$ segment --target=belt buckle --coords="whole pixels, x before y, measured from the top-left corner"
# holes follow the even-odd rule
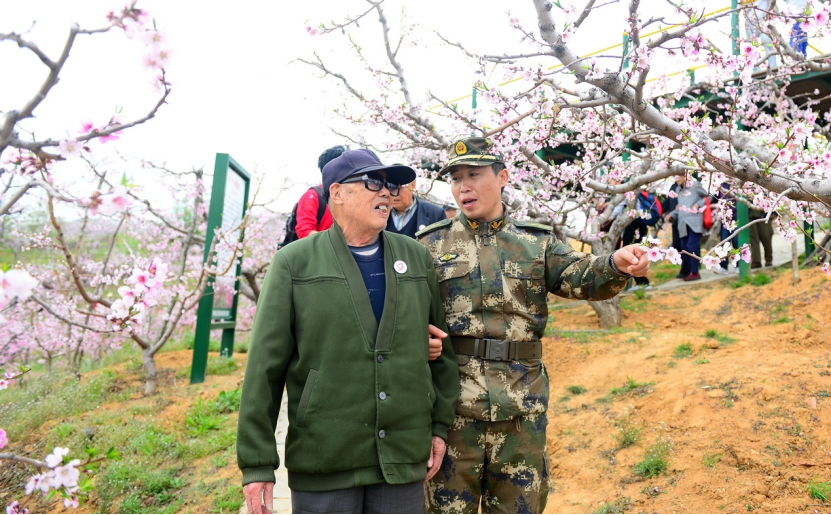
[[[509,341],[489,339],[487,341],[486,354],[485,359],[504,361],[509,361]]]

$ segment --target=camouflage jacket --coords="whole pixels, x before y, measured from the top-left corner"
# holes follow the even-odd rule
[[[455,218],[441,221],[422,230],[415,237],[431,252],[440,283],[440,291],[451,337],[463,336],[518,341],[538,341],[543,337],[548,317],[547,292],[569,299],[601,300],[613,297],[625,288],[628,277],[617,272],[611,267],[610,256],[595,256],[577,252],[557,239],[548,225],[515,221],[507,215],[487,223],[477,222],[460,214]],[[541,359],[495,361],[458,354],[461,383],[461,392],[456,412],[461,415],[484,421],[502,421],[528,414],[546,412],[548,403],[548,379]]]

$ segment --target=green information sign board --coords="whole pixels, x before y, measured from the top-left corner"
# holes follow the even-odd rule
[[[224,358],[232,356],[237,307],[239,283],[238,279],[240,267],[236,249],[224,248],[215,254],[217,276],[210,279],[198,306],[190,384],[204,382],[208,356],[210,333],[211,329],[222,329],[220,353]],[[203,261],[207,263],[214,235],[215,229],[221,229],[226,241],[232,242],[241,241],[242,237],[240,225],[247,209],[250,183],[250,175],[229,154],[217,154],[216,157]]]

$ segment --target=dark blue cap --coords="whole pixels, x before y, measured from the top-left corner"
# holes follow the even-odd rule
[[[351,176],[376,171],[386,171],[386,182],[401,185],[408,184],[416,179],[415,171],[410,167],[402,165],[383,165],[376,155],[369,149],[357,149],[355,150],[347,150],[324,166],[322,172],[323,183],[322,183],[324,195],[328,198],[329,188],[332,184],[339,183]]]

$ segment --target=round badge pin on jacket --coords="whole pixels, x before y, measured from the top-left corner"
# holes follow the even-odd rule
[[[403,261],[399,260],[394,263],[394,268],[397,273],[402,274],[406,272],[408,267],[407,268],[407,264]]]

